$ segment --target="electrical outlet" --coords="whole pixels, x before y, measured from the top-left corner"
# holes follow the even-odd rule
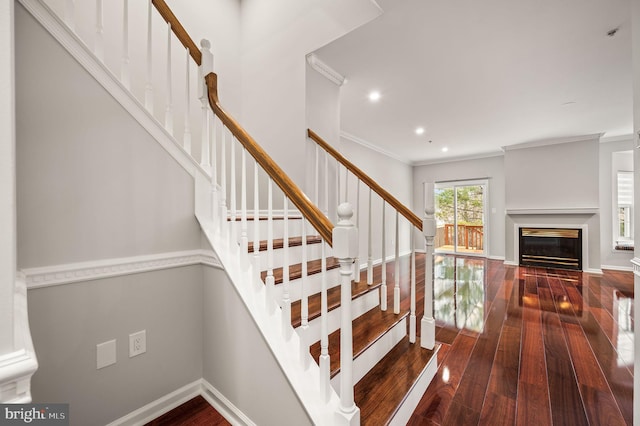
[[[129,335],[129,356],[130,358],[141,354],[146,352],[146,330],[143,330]]]

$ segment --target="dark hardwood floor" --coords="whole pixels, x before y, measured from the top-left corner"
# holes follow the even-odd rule
[[[457,310],[436,309],[437,327],[437,340],[443,344],[440,353],[438,373],[419,403],[409,425],[632,425],[633,355],[633,276],[631,272],[605,271],[603,276],[585,274],[580,272],[504,266],[501,262],[481,259],[448,257],[455,262],[436,279],[436,302],[448,299]],[[473,285],[468,269],[475,269],[476,274],[482,268],[483,285]]]
[[[211,426],[226,426],[231,424],[219,413],[201,396],[197,396],[145,425],[146,426],[179,426],[177,425],[192,426],[202,425]]]
[[[504,266],[502,262],[471,257],[437,256],[434,272],[434,309],[437,326],[436,339],[441,345],[438,355],[438,372],[414,412],[408,425],[632,425],[633,359],[633,273],[606,270],[602,276],[570,271]],[[218,424],[184,418],[175,422],[151,423],[166,425],[191,424]],[[423,281],[424,257],[418,256],[418,282]],[[407,309],[407,290],[402,279],[402,310]],[[402,261],[400,271],[401,277],[408,277],[407,262]],[[418,300],[418,322],[422,315],[422,300]],[[388,283],[392,283],[393,268],[389,268]]]

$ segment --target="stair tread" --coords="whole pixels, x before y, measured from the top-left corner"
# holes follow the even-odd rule
[[[378,289],[381,284],[379,283],[367,285],[366,276],[357,283],[352,280],[352,295],[351,299],[353,300],[371,291]],[[310,321],[320,316],[321,308],[321,293],[317,293],[308,297],[308,320]],[[340,285],[327,289],[327,299],[328,311],[332,311],[341,305],[341,290]],[[301,301],[298,300],[291,303],[291,323],[294,328],[301,326]]]
[[[302,246],[302,237],[289,237],[288,242],[288,247]],[[322,238],[319,236],[307,236],[306,240],[308,245],[314,244],[318,244],[322,242]],[[273,239],[273,249],[284,249],[284,239]],[[259,251],[267,251],[268,247],[268,240],[261,240],[259,243]],[[252,253],[254,249],[254,242],[249,242],[248,247],[248,252]]]
[[[352,321],[353,349],[354,359],[356,358],[394,326],[410,314],[408,310],[401,310],[399,314],[394,314],[391,308],[384,312],[378,308],[374,308]],[[340,372],[340,328],[329,335],[329,349],[331,378]],[[317,363],[321,352],[320,341],[319,341],[310,346],[310,352]]]
[[[321,272],[321,259],[307,261],[307,275],[313,275]],[[300,278],[302,275],[302,263],[294,264],[289,266],[289,277],[290,281]],[[276,285],[281,284],[283,280],[283,267],[273,269],[274,280]],[[326,264],[327,271],[333,269],[338,268],[339,264],[337,258],[331,257],[327,257],[326,261],[327,265]],[[261,277],[263,281],[266,279],[267,271],[261,271]]]
[[[397,411],[429,362],[437,355],[439,344],[432,350],[421,348],[419,342],[411,344],[407,335],[402,340],[355,385],[354,392],[355,403],[360,408],[361,425],[386,425]]]

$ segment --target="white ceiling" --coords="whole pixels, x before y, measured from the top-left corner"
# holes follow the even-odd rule
[[[539,140],[602,133],[606,138],[632,134],[632,90],[630,0],[379,0],[384,13],[380,17],[315,52],[318,58],[348,79],[341,89],[341,128],[343,132],[409,163],[418,164],[460,157],[487,155],[502,152],[500,147]],[[367,95],[372,90],[379,90],[382,96],[377,103],[369,102]],[[421,137],[414,133],[418,125],[427,129]],[[619,27],[615,36],[609,37],[606,32]]]

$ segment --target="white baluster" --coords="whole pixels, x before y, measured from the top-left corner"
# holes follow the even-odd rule
[[[247,211],[247,189],[246,174],[247,176],[246,167],[246,149],[242,148],[241,165],[241,226],[240,249],[243,257],[242,263],[243,269],[247,269],[249,264],[248,241]]]
[[[253,221],[254,225],[253,248],[253,261],[254,273],[257,274],[257,282],[259,286],[261,283],[259,249],[260,244],[259,233],[259,164],[254,159],[254,219]]]
[[[359,225],[360,199],[360,181],[356,176],[356,214],[355,212],[356,218],[356,228],[359,229],[360,223]],[[360,267],[359,250],[354,262],[354,278],[353,276],[354,283],[359,283],[360,279]]]
[[[315,168],[314,166],[315,177],[314,181],[315,187],[315,192],[314,190],[315,198],[315,205],[319,205],[320,198],[319,191],[319,145],[315,143],[314,142],[315,148]]]
[[[65,22],[69,28],[73,31],[75,30],[75,9],[74,0],[66,0],[65,3],[64,18]]]
[[[273,274],[274,259],[273,258],[273,181],[269,177],[268,182],[267,213],[267,274],[265,282],[267,291],[266,292],[266,307],[268,312],[272,313],[276,311],[275,294],[275,282]]]
[[[237,248],[237,240],[234,238],[226,238],[228,235],[228,226],[227,196],[228,194],[226,172],[226,128],[220,121],[220,198],[221,235],[229,241],[231,249],[235,251]],[[231,226],[235,226],[234,221]]]
[[[100,61],[104,62],[104,47],[103,24],[103,4],[102,0],[96,0],[96,35],[95,39],[94,52],[96,56]]]
[[[291,307],[289,275],[289,241],[288,200],[286,196],[284,196],[283,209],[284,213],[283,224],[283,279],[282,283],[283,287],[283,304],[282,308],[283,328],[283,334],[288,341],[293,335],[293,328],[291,324]]]
[[[185,83],[185,95],[186,99],[185,103],[184,124],[183,146],[185,150],[188,154],[191,154],[191,123],[190,110],[191,104],[190,81],[190,64],[191,60],[190,55],[190,50],[188,47],[186,50],[186,60]]]
[[[208,118],[210,125],[209,141],[211,148],[210,154],[211,174],[212,181],[211,184],[211,194],[214,229],[215,233],[220,234],[221,232],[223,218],[220,212],[220,197],[217,172],[217,153],[216,149],[217,131],[217,118],[213,111],[209,107],[208,112],[209,118]]]
[[[320,374],[321,375],[320,382],[321,394],[324,398],[325,402],[329,400],[331,395],[330,374],[330,358],[328,350],[328,309],[327,290],[326,257],[326,244],[324,239],[321,244],[321,329],[321,352],[319,360]]]
[[[308,270],[307,259],[307,246],[306,242],[307,236],[307,225],[306,220],[303,216],[302,223],[302,250],[301,273],[301,324],[299,328],[299,332],[301,345],[301,358],[305,369],[309,367],[309,346],[307,333],[309,325],[308,324],[308,308],[307,285],[307,276]]]
[[[237,239],[237,228],[236,224],[237,212],[236,175],[236,161],[235,148],[236,144],[234,142],[233,135],[223,127],[223,135],[230,137],[230,149],[231,153],[230,164],[231,168],[230,173],[230,198],[231,220],[231,241],[234,247],[237,247],[238,240]],[[225,144],[224,137],[223,139],[223,144]]]
[[[329,174],[328,159],[329,155],[325,150],[324,161],[324,197],[325,215],[328,216],[329,214]]]
[[[367,284],[372,286],[373,282],[373,270],[372,237],[372,190],[369,186],[368,209],[368,231],[367,242],[368,248],[367,271]]]
[[[341,318],[340,341],[340,413],[349,420],[349,424],[359,424],[359,409],[354,402],[353,377],[353,347],[351,305],[351,281],[353,261],[357,252],[357,230],[350,220],[353,214],[351,206],[347,203],[342,203],[337,210],[339,220],[333,231],[333,242],[334,256],[338,258],[340,266],[341,288]]]
[[[387,296],[386,273],[386,220],[385,215],[386,207],[386,203],[383,199],[382,206],[382,250],[381,257],[382,265],[381,263],[382,274],[381,281],[382,279],[381,290],[381,296],[380,307],[382,311],[387,311]]]
[[[399,249],[399,213],[396,209],[395,222],[395,252],[394,275],[395,280],[394,289],[394,314],[400,314],[400,272]]]
[[[345,177],[344,182],[345,180],[344,202],[348,202],[348,194],[349,186],[348,184],[349,172],[346,166],[345,167]]]
[[[336,159],[336,177],[337,175],[336,182],[336,200],[337,204],[340,204],[341,196],[341,188],[340,181],[341,183],[340,172],[340,164]]]
[[[122,51],[121,80],[124,86],[128,89],[130,89],[130,75],[129,64],[130,60],[129,55],[129,5],[128,7],[129,0],[123,0],[123,36]]]
[[[429,349],[433,349],[435,345],[435,321],[433,317],[433,259],[434,239],[436,232],[436,222],[434,218],[434,187],[433,183],[425,183],[425,216],[423,220],[423,233],[425,241],[425,283],[424,306],[424,314],[421,323],[421,347]]]
[[[412,226],[410,228],[411,259],[411,270],[410,293],[410,312],[409,337],[410,343],[415,343],[416,339],[416,268],[415,259],[414,236],[414,230]]]
[[[209,73],[213,71],[213,56],[210,51],[210,42],[204,38],[201,42],[201,48],[202,60],[198,72],[199,81],[198,88],[198,94],[201,102],[202,116],[201,159],[200,163],[202,167],[208,170],[211,166],[210,159],[209,138],[210,128],[209,120],[210,116],[210,107],[208,101],[208,92],[204,78]]]
[[[167,52],[166,75],[166,87],[167,95],[165,117],[165,127],[167,131],[171,134],[173,134],[173,111],[172,80],[171,53],[171,38],[172,34],[171,23],[167,23]]]
[[[146,58],[147,62],[146,66],[147,76],[146,74],[145,97],[145,107],[152,115],[154,108],[153,92],[152,69],[152,11],[153,7],[152,0],[148,0],[147,32],[147,53]]]

